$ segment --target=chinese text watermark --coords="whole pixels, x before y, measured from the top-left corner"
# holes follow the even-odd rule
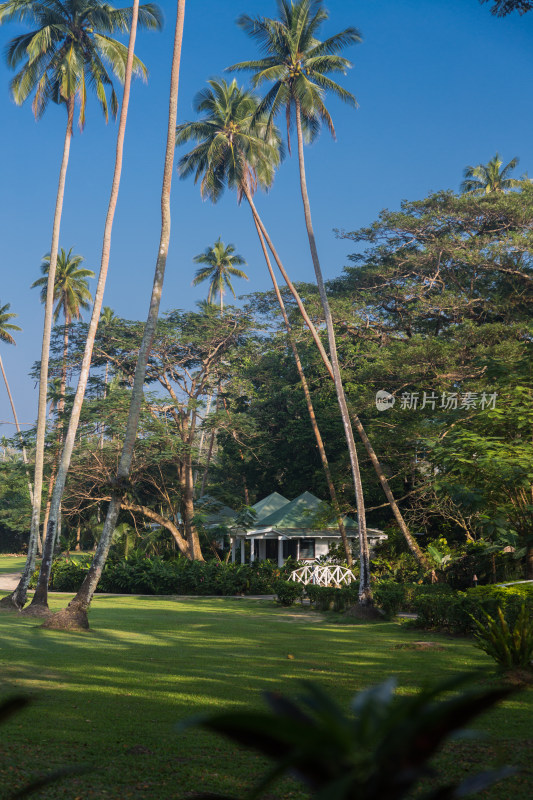
[[[463,393],[455,392],[443,392],[439,394],[434,391],[410,392],[402,392],[398,398],[386,391],[380,389],[376,394],[375,402],[378,410],[383,411],[391,409],[397,401],[401,410],[442,410],[446,411],[457,410],[493,409],[496,407],[497,393],[467,391]]]

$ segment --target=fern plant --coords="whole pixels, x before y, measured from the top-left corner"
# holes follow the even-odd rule
[[[524,603],[513,628],[509,625],[501,608],[498,607],[496,620],[484,611],[484,620],[480,621],[472,617],[474,625],[476,645],[493,658],[502,670],[517,668],[525,669],[530,668],[533,657],[533,621],[526,610]]]

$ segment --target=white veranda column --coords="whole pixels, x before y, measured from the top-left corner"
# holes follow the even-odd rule
[[[236,557],[236,539],[235,537],[231,537],[231,557],[232,563],[235,563]]]
[[[255,540],[251,538],[250,543],[250,563],[254,562],[255,560]]]
[[[278,565],[279,567],[283,566],[283,544],[281,536],[278,536]]]
[[[245,543],[244,538],[241,538],[240,542],[241,548],[241,564],[245,564]]]

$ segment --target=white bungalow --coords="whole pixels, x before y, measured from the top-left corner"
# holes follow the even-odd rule
[[[341,539],[336,520],[324,523],[324,511],[328,506],[309,492],[305,492],[291,502],[278,493],[274,492],[251,507],[256,511],[256,517],[252,527],[245,529],[232,528],[230,532],[233,563],[240,558],[240,562],[259,560],[275,560],[281,567],[289,556],[297,560],[315,561],[319,557],[328,555],[331,544],[338,545]],[[388,537],[382,531],[375,529],[367,529],[369,543],[371,548]],[[358,539],[357,523],[347,515],[343,519],[346,531],[350,539]],[[314,523],[320,517],[321,521],[318,526]]]

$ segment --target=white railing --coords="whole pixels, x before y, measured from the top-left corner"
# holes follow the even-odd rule
[[[327,566],[309,565],[293,571],[290,576],[290,580],[304,584],[304,585],[311,584],[322,586],[332,586],[338,588],[343,585],[347,585],[356,580],[352,571],[345,567],[328,565]]]

